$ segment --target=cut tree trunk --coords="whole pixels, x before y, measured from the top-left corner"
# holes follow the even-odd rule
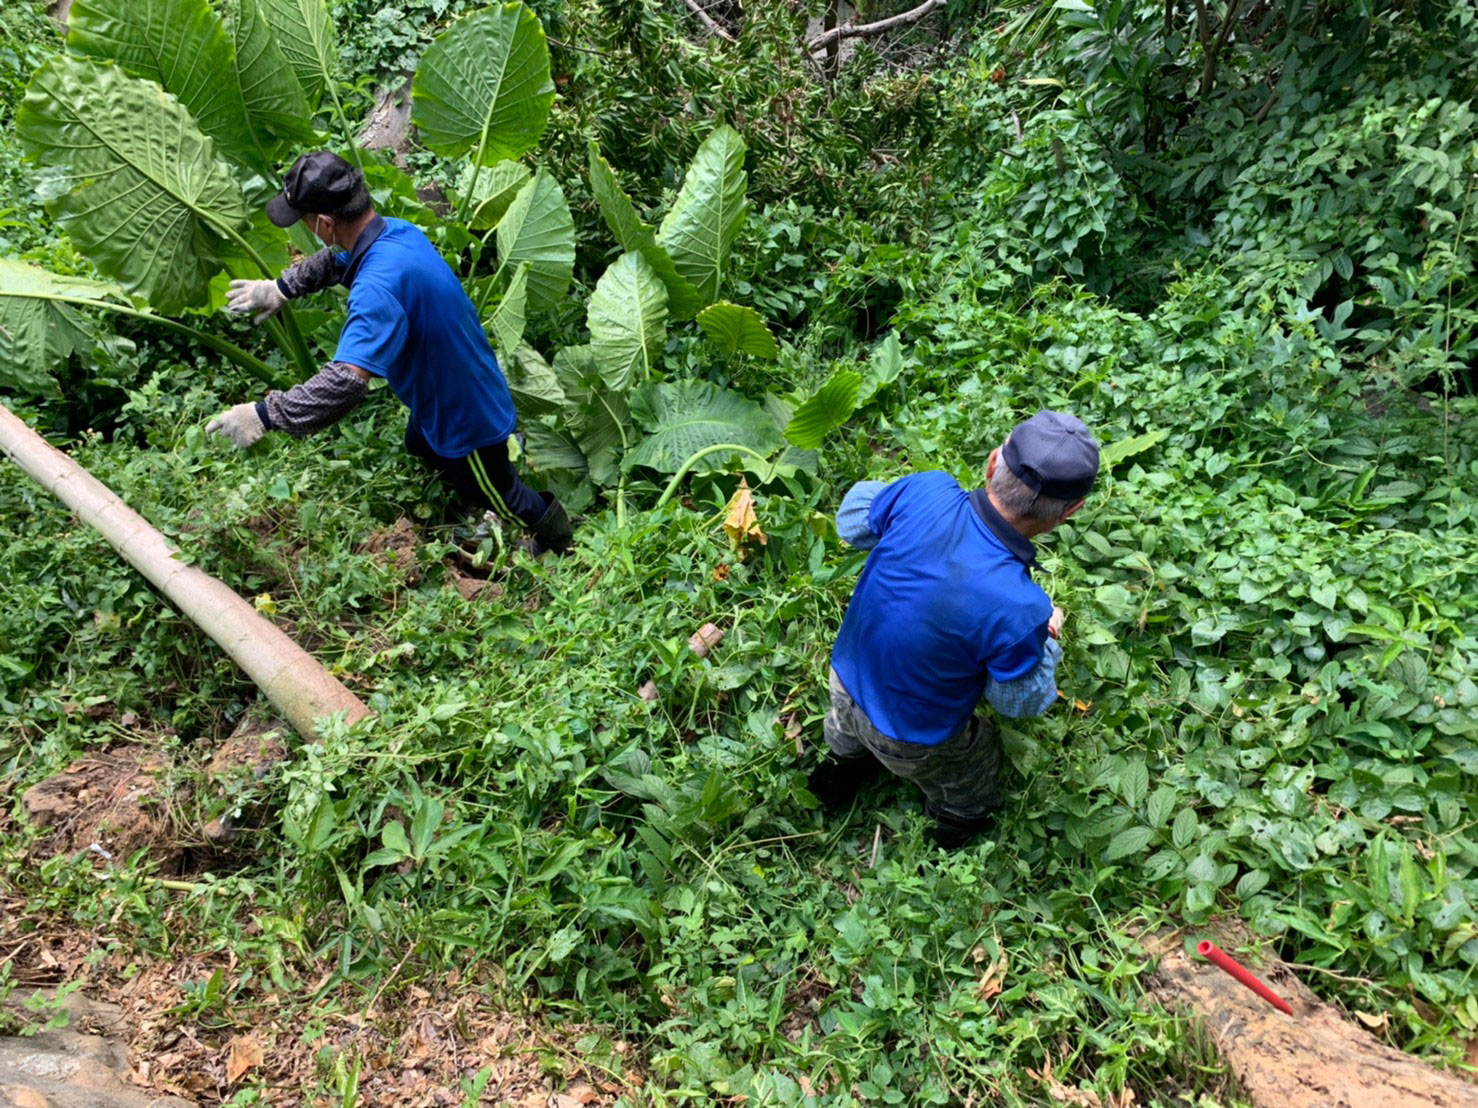
[[[1260,1108],[1465,1108],[1478,1105],[1478,1088],[1385,1044],[1346,1019],[1302,985],[1291,968],[1274,957],[1254,964],[1238,950],[1247,936],[1228,935],[1221,945],[1289,1002],[1295,1014],[1285,1015],[1210,963],[1186,955],[1177,936],[1171,936],[1150,986],[1149,997],[1167,1007],[1189,1012],[1202,1021],[1230,1067],[1242,1092]]]
[[[316,737],[316,720],[342,711],[352,723],[369,714],[368,708],[322,666],[224,583],[175,558],[163,535],[69,457],[53,447],[10,411],[0,406],[0,451],[96,530],[174,606],[210,636],[240,666],[301,735]]]

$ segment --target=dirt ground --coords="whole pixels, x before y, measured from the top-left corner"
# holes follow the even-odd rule
[[[22,807],[30,821],[48,832],[34,845],[33,858],[88,851],[98,867],[116,861],[121,864],[139,850],[146,850],[164,872],[174,872],[181,854],[174,831],[168,761],[160,752],[141,745],[123,745],[92,753],[55,775],[31,787],[22,795]]]
[[[475,1081],[484,1083],[477,1102],[531,1108],[568,1108],[607,1104],[643,1080],[618,1043],[618,1067],[588,1065],[578,1042],[593,1029],[579,1026],[551,1028],[495,1002],[497,970],[491,966],[452,972],[439,981],[393,979],[373,986],[333,985],[332,966],[323,966],[319,980],[291,993],[272,986],[259,964],[249,970],[234,949],[202,951],[181,933],[172,959],[150,957],[131,947],[126,933],[87,933],[65,918],[27,918],[25,902],[0,888],[0,955],[16,985],[11,1004],[78,980],[88,1001],[118,1013],[107,1028],[75,1027],[68,1031],[103,1032],[127,1050],[130,1081],[142,1089],[204,1105],[222,1104],[243,1088],[259,1089],[264,1104],[343,1104],[342,1082],[357,1064],[358,1105],[434,1106],[463,1104]],[[201,844],[217,837],[184,824],[202,805],[181,804],[182,778],[163,751],[139,743],[99,749],[23,792],[20,812],[42,831],[25,859],[33,866],[56,854],[85,852],[97,870],[121,866],[143,849],[183,896],[195,893],[182,870]],[[244,721],[204,765],[208,807],[228,806],[233,795],[247,796],[288,753],[280,731],[269,723]],[[240,920],[244,942],[262,934],[259,920]],[[331,1090],[315,1101],[312,1090]]]
[[[369,994],[350,986],[326,988],[330,973],[307,995],[284,996],[239,965],[233,952],[184,952],[172,961],[140,958],[136,951],[117,949],[112,937],[80,933],[64,919],[23,920],[20,901],[0,896],[0,957],[9,961],[18,984],[13,1001],[78,979],[95,1007],[113,1012],[106,1027],[91,1027],[85,1017],[72,1031],[103,1031],[126,1046],[134,1085],[204,1106],[222,1104],[243,1088],[255,1088],[270,1105],[342,1105],[344,1095],[334,1084],[358,1062],[358,1105],[416,1107],[464,1104],[464,1085],[488,1073],[478,1103],[534,1108],[570,1108],[607,1104],[644,1081],[634,1064],[618,1073],[587,1064],[578,1041],[592,1029],[579,1026],[552,1028],[500,1007],[488,997],[490,973],[464,976],[456,972],[427,985],[392,983]],[[616,1044],[618,1057],[626,1057],[625,1044]]]

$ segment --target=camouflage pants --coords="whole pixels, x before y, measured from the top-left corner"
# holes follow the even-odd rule
[[[897,741],[879,732],[851,697],[833,670],[830,675],[831,706],[823,725],[824,737],[834,756],[842,760],[872,756],[894,775],[915,783],[926,796],[926,811],[935,816],[944,815],[966,821],[975,820],[1002,805],[995,779],[1002,759],[999,743],[988,722],[973,716],[963,731],[940,744],[932,746]]]

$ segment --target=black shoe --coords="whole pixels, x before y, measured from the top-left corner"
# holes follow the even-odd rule
[[[536,559],[549,552],[568,554],[573,537],[572,526],[563,506],[554,494],[548,491],[543,491],[539,494],[544,500],[547,509],[537,522],[529,527],[529,535],[518,545]]]
[[[926,830],[924,836],[927,842],[941,849],[952,850],[965,846],[977,836],[992,827],[996,811],[990,810],[972,819],[967,819],[937,810],[927,804],[924,811],[935,820],[933,826]]]
[[[877,776],[882,767],[870,753],[844,759],[828,754],[824,760],[812,770],[807,779],[807,789],[818,799],[825,810],[836,810],[849,806],[859,790]]]

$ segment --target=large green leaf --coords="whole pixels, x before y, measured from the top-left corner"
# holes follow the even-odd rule
[[[521,343],[526,323],[526,307],[529,264],[524,262],[519,267],[500,301],[489,322],[489,326],[496,340],[499,350],[506,353],[516,350]]]
[[[503,366],[520,420],[526,424],[535,416],[558,412],[565,401],[565,395],[555,371],[531,345],[522,342],[517,348],[509,363]]]
[[[96,267],[167,315],[206,301],[210,277],[219,266],[212,228],[235,230],[247,224],[249,213],[240,188],[183,106],[153,82],[131,77],[114,64],[58,55],[34,73],[17,116],[17,135],[28,153],[50,169],[41,185],[47,208]]]
[[[632,413],[649,434],[626,454],[624,467],[645,466],[664,473],[674,473],[697,451],[726,443],[741,445],[766,455],[781,444],[781,436],[773,421],[760,405],[738,393],[699,379],[685,379],[671,382],[651,383],[637,390],[632,399]],[[711,456],[707,468],[700,462],[696,472],[707,472],[724,468],[730,460],[720,452]]]
[[[602,380],[613,389],[625,390],[647,378],[660,356],[665,342],[667,309],[667,290],[648,262],[639,253],[626,253],[609,266],[598,282],[587,306],[587,323],[591,336],[591,346]]]
[[[263,12],[260,0],[230,0],[226,10],[235,53],[235,73],[249,121],[259,142],[268,146],[267,136],[303,143],[313,142],[316,134],[311,124],[307,100],[300,82],[279,45]]]
[[[534,422],[527,425],[525,429],[526,442],[525,455],[531,468],[537,471],[564,470],[580,474],[588,472],[588,463],[573,434],[567,426],[560,425],[550,428],[541,423]]]
[[[0,257],[0,387],[38,394],[53,392],[55,387],[50,375],[67,356],[93,342],[96,334],[88,319],[67,300],[127,301],[118,284],[55,274],[45,269]]]
[[[518,161],[504,160],[482,170],[470,163],[465,165],[458,187],[459,197],[472,190],[465,209],[469,212],[466,223],[475,230],[486,231],[496,226],[508,209],[518,192],[530,179],[532,171]]]
[[[571,424],[575,439],[587,461],[589,476],[598,484],[605,486],[616,484],[620,480],[621,460],[626,445],[635,437],[626,398],[621,394],[602,387],[590,391],[582,406],[580,418]]]
[[[179,99],[205,133],[215,139],[222,151],[250,164],[262,165],[267,159],[253,138],[240,85],[222,77],[235,73],[235,53],[221,20],[206,0],[76,0],[68,17],[67,47],[72,53],[115,62],[131,75],[154,81]]]
[[[259,0],[261,14],[265,19],[282,54],[305,96],[310,109],[316,109],[323,93],[336,78],[338,50],[334,26],[325,0]]]
[[[697,317],[698,327],[727,355],[743,352],[756,357],[771,359],[778,357],[779,347],[765,320],[752,308],[721,301],[704,309]]]
[[[594,353],[588,344],[563,347],[554,356],[552,367],[563,391],[573,403],[581,403],[591,389],[599,387],[600,380]]]
[[[529,262],[528,307],[529,311],[542,311],[557,305],[567,290],[573,270],[575,253],[573,218],[563,192],[552,176],[541,169],[516,195],[497,225],[496,237],[500,267],[515,267],[524,262]]]
[[[620,462],[625,449],[636,437],[629,407],[623,394],[607,388],[601,383],[595,353],[590,345],[562,348],[555,356],[553,367],[565,396],[564,417],[574,441],[587,461],[589,475],[597,484],[605,486],[616,484],[620,478]]]
[[[457,20],[429,46],[419,64],[413,84],[413,120],[422,142],[433,151],[452,158],[472,153],[474,162],[484,164],[518,157],[534,147],[543,133],[555,95],[545,34],[537,16],[520,2],[487,7]]]
[[[697,288],[678,272],[668,251],[657,243],[654,228],[642,221],[631,202],[619,185],[613,170],[592,141],[589,147],[589,167],[591,188],[606,222],[611,229],[623,251],[641,253],[668,289],[668,311],[673,320],[682,321],[693,318],[704,303]]]
[[[1107,471],[1123,460],[1152,448],[1168,437],[1171,431],[1165,429],[1158,429],[1136,436],[1117,440],[1101,448],[1100,455],[1100,471]]]
[[[697,288],[703,304],[715,302],[730,250],[749,210],[745,194],[747,177],[743,169],[745,146],[737,131],[726,125],[719,127],[703,142],[689,167],[673,207],[661,224],[657,241],[670,253],[677,271]]]
[[[857,405],[864,404],[882,388],[896,380],[903,367],[903,354],[897,330],[890,332],[874,350],[867,364],[862,386],[857,399]]]
[[[793,445],[806,449],[815,449],[821,445],[826,436],[846,422],[855,410],[863,381],[862,374],[852,370],[841,370],[834,373],[826,383],[796,409],[785,431],[785,436]]]

